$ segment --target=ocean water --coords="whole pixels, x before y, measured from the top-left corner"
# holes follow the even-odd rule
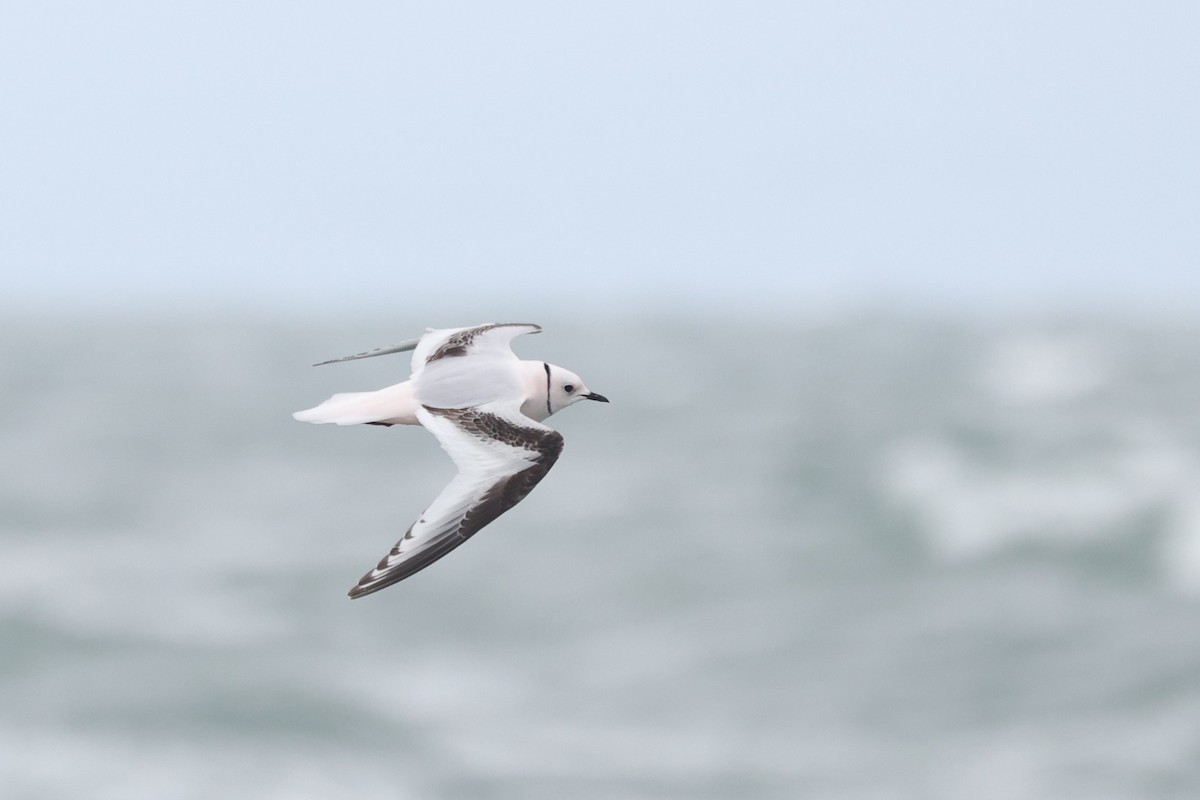
[[[613,403],[576,406],[550,420],[568,440],[562,459],[528,499],[447,558],[409,580],[359,601],[344,597],[452,475],[450,462],[424,430],[302,426],[288,416],[336,391],[375,388],[407,376],[404,356],[311,369],[310,363],[470,320],[141,318],[5,318],[0,332],[0,798],[58,798],[801,798],[877,799],[1198,798],[1200,784],[1200,329],[1183,323],[1056,319],[968,322],[852,317],[817,322],[695,319],[543,320],[548,332],[517,341],[519,354],[570,366]]]

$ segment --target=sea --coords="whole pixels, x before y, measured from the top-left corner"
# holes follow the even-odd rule
[[[512,800],[833,798],[837,800],[1191,799],[1200,793],[1200,323],[1151,317],[888,314],[634,314],[539,320],[546,332],[516,341],[519,356],[568,366],[612,403],[580,403],[549,420],[567,440],[559,463],[525,500],[442,561],[385,591],[352,601],[345,592],[382,557],[455,471],[433,438],[420,428],[310,426],[290,417],[335,392],[378,388],[407,378],[407,355],[315,367],[312,363],[477,320],[398,315],[258,315],[245,311],[179,314],[3,315],[0,329],[0,797],[6,800],[449,798]]]

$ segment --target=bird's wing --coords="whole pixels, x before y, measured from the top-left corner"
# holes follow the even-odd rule
[[[511,341],[520,334],[541,330],[537,325],[521,324],[489,325],[429,332],[414,353],[413,383],[416,399],[421,405],[445,409],[475,408],[494,403],[522,405],[526,399],[527,388],[523,382],[518,360],[511,350]]]
[[[415,350],[412,361],[412,373],[417,373],[442,346],[446,345],[446,351],[440,353],[439,358],[448,355],[463,355],[468,349],[483,350],[494,347],[498,350],[522,333],[538,332],[542,330],[539,325],[527,323],[488,323],[471,327],[447,329],[430,329],[421,337],[343,357],[327,360],[313,365],[319,366]],[[502,331],[498,329],[517,329],[510,331]]]
[[[419,338],[407,340],[398,344],[381,347],[348,356],[328,360],[314,364],[313,366],[319,366],[350,361],[413,350],[420,342]]]
[[[521,334],[541,332],[541,326],[529,323],[488,323],[470,327],[446,329],[431,329],[421,337],[413,352],[411,371],[414,377],[424,370],[427,365],[443,359],[474,355],[483,355],[516,358],[511,349],[511,341]]]
[[[546,474],[562,452],[562,435],[523,416],[512,402],[497,402],[474,408],[453,409],[422,407],[417,412],[418,420],[433,433],[459,469],[454,478],[382,560],[348,593],[352,599],[380,590],[419,571],[450,552],[524,498]]]

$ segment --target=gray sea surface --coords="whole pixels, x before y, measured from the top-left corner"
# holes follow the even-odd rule
[[[435,440],[419,428],[305,426],[289,417],[334,392],[376,388],[407,377],[405,355],[312,369],[309,364],[474,319],[256,319],[248,315],[46,317],[7,315],[0,326],[0,798],[174,798],[836,798],[841,799],[1200,798],[1200,329],[1187,323],[1068,319],[954,321],[862,316],[820,320],[657,318],[542,320],[546,333],[517,340],[518,354],[568,366],[613,402],[575,406],[549,420],[567,439],[562,459],[527,499],[434,567],[378,594],[351,602],[344,593],[380,558],[454,472]]]

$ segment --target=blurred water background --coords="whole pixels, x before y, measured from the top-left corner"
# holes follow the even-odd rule
[[[351,798],[996,800],[1200,797],[1200,326],[1200,103],[1200,5],[1193,3],[678,3],[162,3],[7,3],[0,29],[0,800],[295,800]],[[311,363],[412,337],[423,328],[489,320],[541,322],[546,333],[516,342],[519,354],[569,366],[613,402],[572,408],[551,420],[567,439],[563,458],[530,497],[444,561],[383,593],[351,602],[344,592],[385,553],[454,472],[435,440],[419,429],[308,427],[289,417],[335,392],[388,386],[408,375],[404,356],[311,369]]]
[[[517,341],[518,354],[570,366],[613,403],[572,408],[551,420],[568,440],[562,460],[527,500],[436,566],[380,594],[350,602],[344,592],[384,553],[453,472],[433,438],[418,429],[306,427],[288,416],[336,391],[375,388],[406,377],[405,356],[310,369],[310,363],[474,319],[85,316],[74,319],[9,315],[0,322],[0,673],[0,796],[12,800],[63,798],[793,798],[1193,798],[1200,795],[1200,347],[1194,323],[1061,317],[956,320],[897,316],[539,319],[547,332]]]

